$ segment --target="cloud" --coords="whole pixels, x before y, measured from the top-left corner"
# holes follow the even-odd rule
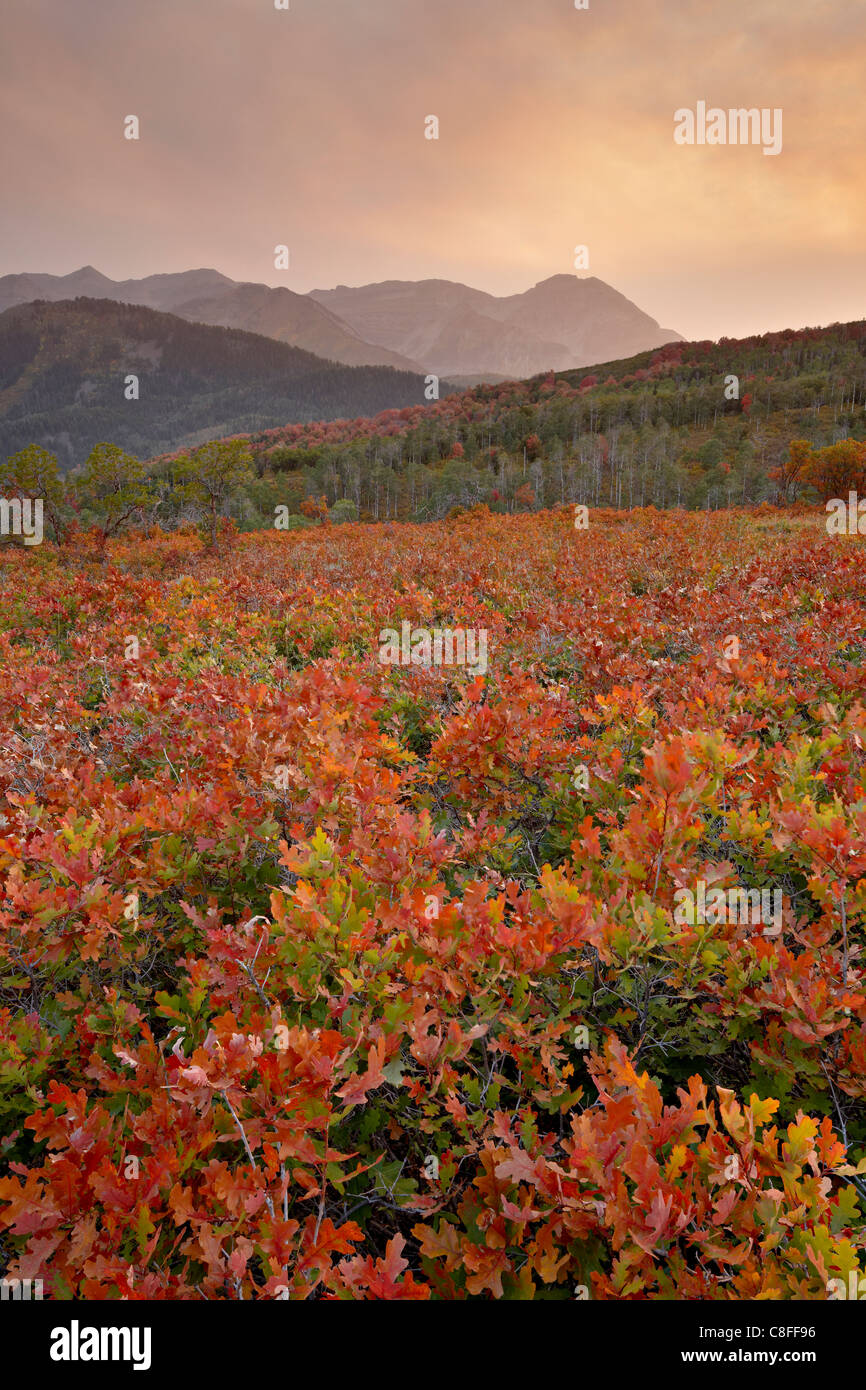
[[[822,0],[801,10],[776,0],[735,0],[721,8],[696,0],[590,0],[590,10],[577,12],[568,0],[370,0],[293,0],[287,13],[265,0],[75,0],[30,0],[9,17],[0,91],[4,204],[0,219],[1,270],[70,270],[88,261],[117,278],[210,264],[233,276],[300,289],[389,278],[448,277],[504,294],[571,267],[573,246],[589,244],[592,269],[665,323],[693,337],[715,336],[866,315],[866,191],[860,170],[866,112],[860,96],[866,37],[848,0]],[[700,99],[722,106],[782,107],[784,152],[771,160],[754,147],[682,148],[673,144],[673,112]],[[272,250],[281,241],[291,245],[292,269],[280,280]],[[140,115],[142,140],[122,139],[123,116]],[[427,114],[440,117],[440,140],[423,139]]]

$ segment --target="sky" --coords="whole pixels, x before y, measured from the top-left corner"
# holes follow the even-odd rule
[[[0,274],[35,271],[63,274],[89,263],[115,279],[208,266],[236,279],[286,285],[297,292],[390,279],[448,278],[497,294],[517,293],[555,273],[574,273],[574,247],[587,246],[590,272],[613,285],[661,323],[691,338],[717,338],[866,317],[866,102],[863,98],[866,42],[862,5],[845,0],[593,0],[581,11],[569,0],[289,0],[290,10],[276,10],[274,0],[0,0]],[[765,156],[760,145],[678,145],[673,114],[703,101],[724,111],[739,106],[782,111],[782,152]],[[123,138],[128,114],[139,119],[140,139]],[[275,268],[274,248],[289,246],[289,269]],[[425,139],[425,120],[438,117],[439,139]]]

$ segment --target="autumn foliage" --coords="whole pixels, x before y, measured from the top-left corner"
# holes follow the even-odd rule
[[[866,885],[865,553],[858,537],[827,537],[822,517],[770,511],[685,514],[592,512],[588,530],[575,530],[569,509],[503,517],[481,509],[437,525],[339,526],[256,534],[214,551],[195,530],[104,538],[98,562],[72,547],[0,554],[0,1268],[47,1281],[46,1297],[116,1299],[825,1299],[829,1280],[866,1270],[866,997],[863,962]],[[457,667],[387,666],[378,661],[378,632],[403,623],[486,628],[490,663],[483,679]],[[678,921],[674,893],[695,883],[783,888],[783,928]]]
[[[835,497],[847,497],[848,491],[866,488],[866,441],[846,438],[817,449],[806,440],[794,440],[789,447],[788,458],[770,475],[782,485],[782,491],[787,496],[792,486],[813,488],[823,502]]]

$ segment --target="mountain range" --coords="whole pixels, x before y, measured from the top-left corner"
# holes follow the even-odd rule
[[[595,277],[557,274],[523,293],[500,297],[448,280],[390,281],[353,288],[345,286],[299,294],[286,288],[234,281],[211,268],[114,281],[89,265],[65,276],[37,273],[0,276],[0,311],[38,300],[55,302],[83,297],[140,305],[202,324],[246,330],[294,346],[328,360],[350,366],[384,366],[466,382],[522,378],[550,370],[568,370],[622,357],[682,339],[675,332],[665,329],[615,289]]]

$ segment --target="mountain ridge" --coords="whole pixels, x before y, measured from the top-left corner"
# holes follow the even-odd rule
[[[62,277],[34,272],[0,277],[0,311],[36,300],[54,302],[81,297],[106,299],[172,313],[189,321],[259,333],[345,365],[383,365],[421,373],[421,366],[385,349],[376,352],[360,341],[354,330],[340,323],[331,311],[288,288],[234,281],[212,268],[154,274],[140,279],[113,281],[89,265]],[[258,304],[250,304],[250,290],[259,290]],[[268,315],[267,325],[261,327],[255,315]]]
[[[84,296],[142,305],[195,322],[257,333],[347,365],[383,365],[424,374],[482,379],[524,378],[547,370],[568,370],[680,340],[681,335],[666,329],[618,291],[595,277],[558,274],[540,281],[525,291],[501,297],[449,279],[390,280],[354,287],[343,285],[302,295],[284,286],[233,280],[209,266],[114,282],[89,264],[64,276],[30,272],[0,277],[0,311],[39,299],[52,302]]]

